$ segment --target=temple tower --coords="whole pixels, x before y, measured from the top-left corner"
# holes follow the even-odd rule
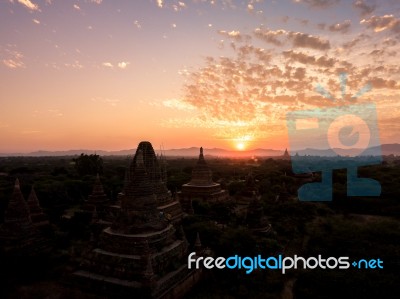
[[[211,202],[220,201],[224,201],[228,199],[228,195],[226,191],[222,189],[220,184],[213,182],[212,177],[212,171],[206,162],[204,156],[203,149],[201,146],[199,157],[197,162],[195,166],[192,171],[191,181],[188,183],[183,185],[181,192],[178,192],[178,195],[182,204],[182,206],[185,212],[189,212],[190,210],[192,200],[196,199]]]
[[[20,184],[18,179],[16,179],[12,196],[5,211],[4,223],[0,225],[0,245],[1,253],[10,256],[22,256],[20,257],[35,256],[47,252],[50,248],[48,242],[42,237],[33,224],[30,214],[28,205],[24,198],[20,188]]]
[[[32,187],[27,202],[29,209],[30,215],[33,225],[40,228],[49,226],[49,222],[47,216],[44,214],[42,209],[33,186]]]
[[[130,164],[128,173],[126,177],[127,183],[132,179],[137,165],[138,153],[140,151],[143,157],[143,165],[149,181],[152,187],[152,189],[156,197],[157,208],[168,221],[175,223],[180,223],[182,216],[182,209],[178,200],[175,199],[167,188],[165,174],[162,170],[158,159],[151,143],[147,141],[143,141],[138,144],[137,150]]]
[[[98,247],[93,250],[85,257],[81,270],[75,272],[75,276],[87,286],[91,286],[95,290],[100,288],[110,293],[117,292],[126,296],[136,296],[140,298],[164,298],[170,296],[180,298],[199,278],[199,274],[195,271],[188,269],[187,264],[187,244],[184,238],[180,239],[176,237],[174,226],[162,214],[159,209],[154,181],[155,173],[148,175],[143,151],[138,147],[131,170],[130,179],[121,198],[121,208],[119,214],[115,219],[112,225],[101,232]]]

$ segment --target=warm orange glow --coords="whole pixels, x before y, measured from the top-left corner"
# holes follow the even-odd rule
[[[245,149],[246,146],[244,142],[240,142],[236,143],[236,146],[237,150],[241,151]]]

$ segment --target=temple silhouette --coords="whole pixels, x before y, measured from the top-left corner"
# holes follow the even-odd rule
[[[180,223],[182,214],[179,202],[174,199],[166,187],[159,164],[152,145],[148,142],[140,142],[135,155],[130,163],[123,190],[119,196],[118,204],[110,207],[114,217],[111,224],[102,230],[93,249],[84,256],[80,269],[74,273],[77,283],[83,287],[95,291],[101,290],[108,294],[117,294],[123,297],[156,298],[181,298],[200,279],[201,271],[187,268],[188,245],[189,246]],[[100,187],[96,186],[93,193],[99,193]]]
[[[212,176],[212,171],[206,162],[204,156],[203,149],[201,146],[199,157],[197,162],[192,171],[191,179],[189,183],[182,185],[182,188],[180,192],[178,192],[178,196],[181,202],[183,210],[189,214],[193,213],[192,200],[198,200],[210,202],[223,201],[228,200],[228,193],[222,189],[220,184],[213,181]]]

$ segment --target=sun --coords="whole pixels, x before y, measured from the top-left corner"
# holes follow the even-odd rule
[[[244,150],[246,146],[244,142],[237,142],[236,145],[236,149],[240,151]]]

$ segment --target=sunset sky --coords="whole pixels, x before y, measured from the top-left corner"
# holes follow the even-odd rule
[[[266,148],[281,149],[287,146],[286,112],[357,103],[376,103],[381,143],[400,143],[400,1],[340,0],[242,0],[123,1],[113,0],[0,0],[0,152],[28,152],[36,150],[62,150],[73,149],[116,150],[133,148],[142,140],[151,141],[156,149],[162,145],[167,149],[196,146],[236,149]],[[348,77],[346,94],[342,100],[339,77],[345,71]],[[369,82],[373,89],[351,102],[350,98]],[[318,83],[330,92],[337,102],[322,96],[315,90]]]

